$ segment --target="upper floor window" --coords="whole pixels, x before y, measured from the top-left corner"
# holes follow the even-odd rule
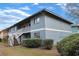
[[[35,18],[34,20],[34,24],[39,23],[40,19],[41,18]]]

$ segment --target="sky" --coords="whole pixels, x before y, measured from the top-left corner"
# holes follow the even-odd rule
[[[53,12],[58,15],[62,16],[62,17],[67,19],[71,21],[68,17],[67,15],[67,11],[66,13],[64,6],[65,6],[65,3],[60,4],[62,3],[0,3],[0,30],[2,30],[13,25],[14,24],[24,19],[25,18],[26,18],[35,13],[43,9],[47,9]]]

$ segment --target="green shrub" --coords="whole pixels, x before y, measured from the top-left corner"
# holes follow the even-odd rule
[[[2,39],[0,37],[0,42],[2,42]]]
[[[43,44],[44,49],[46,49],[51,50],[53,46],[53,40],[51,39],[46,39],[44,40],[43,41],[44,46]]]
[[[35,48],[40,47],[41,43],[41,40],[37,39],[25,39],[27,40],[23,40],[22,45],[29,48]]]
[[[3,44],[4,43],[8,43],[8,39],[2,39]]]
[[[30,48],[34,48],[43,47],[44,49],[48,49],[48,50],[52,49],[53,45],[53,40],[49,39],[41,40],[43,39],[27,39],[22,41],[22,46]]]
[[[61,55],[70,56],[72,56],[79,55],[79,34],[73,34],[65,38],[59,42],[58,41],[57,48],[58,50]]]

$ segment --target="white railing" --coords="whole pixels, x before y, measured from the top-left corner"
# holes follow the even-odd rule
[[[20,36],[24,33],[26,33],[30,31],[30,26],[24,28],[22,28],[18,30],[16,30],[16,31],[12,33],[13,32],[9,32],[8,36],[9,35],[8,41],[9,39],[9,45],[12,46],[13,46],[14,42],[14,36],[17,40],[19,44],[20,42],[19,36]]]
[[[15,35],[19,37],[21,35],[24,33],[26,33],[30,31],[30,27],[28,26],[29,27],[25,27],[20,29],[15,32]]]

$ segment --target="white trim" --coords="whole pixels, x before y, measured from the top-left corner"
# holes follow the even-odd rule
[[[46,28],[46,30],[53,31],[65,32],[70,32],[72,31],[60,30],[56,29],[52,29]]]
[[[38,29],[26,31],[23,31],[19,32],[19,34],[22,33],[20,34],[24,33],[35,32],[44,30],[45,31],[51,31],[62,32],[69,33],[73,33],[70,31],[61,30],[55,29],[45,28],[42,28]],[[18,35],[17,31],[14,33],[8,33],[9,36]]]
[[[64,32],[68,32],[73,33],[70,31],[61,30],[55,29],[45,28],[41,28],[39,29],[31,30],[28,32],[32,32],[44,30],[53,31]]]
[[[45,28],[41,28],[39,29],[31,30],[23,32],[22,30],[22,34],[23,33],[35,32],[44,30],[47,31],[52,31],[61,32],[72,33],[72,31],[68,31],[55,29]],[[16,33],[17,31],[14,33],[9,33],[9,35],[12,35]]]

